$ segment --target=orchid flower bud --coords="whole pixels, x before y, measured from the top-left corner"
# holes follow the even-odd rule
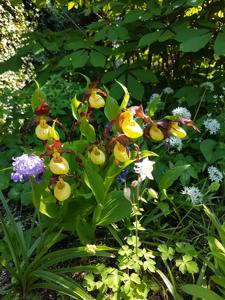
[[[92,152],[91,150],[90,157],[92,162],[97,165],[103,165],[105,162],[106,158],[104,152],[97,147],[95,147],[97,146],[93,147]]]
[[[121,162],[125,162],[130,159],[130,153],[129,149],[127,152],[126,146],[125,148],[121,143],[117,142],[116,143],[113,150],[114,154],[115,157],[117,161]]]
[[[71,194],[71,189],[70,185],[61,178],[60,177],[56,184],[54,188],[54,195],[57,200],[61,202],[62,202],[69,198]]]
[[[47,123],[45,119],[41,119],[38,125],[36,126],[35,131],[36,136],[40,139],[44,141],[49,139],[49,133],[51,128]]]
[[[158,125],[153,124],[150,129],[149,132],[150,137],[154,140],[157,141],[162,141],[164,139],[164,135],[162,131],[156,126]]]
[[[59,152],[55,152],[53,155],[53,157],[50,162],[49,167],[52,173],[58,175],[67,174],[69,170],[69,165],[66,159],[61,156]]]
[[[95,91],[93,91],[90,96],[89,99],[89,103],[90,107],[98,109],[104,107],[105,105],[105,101],[101,95],[97,94],[97,92]]]

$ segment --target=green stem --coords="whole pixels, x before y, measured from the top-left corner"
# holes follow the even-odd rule
[[[207,89],[208,88],[206,88],[203,93],[198,106],[194,116],[193,118],[193,122],[194,122],[196,118],[202,103],[202,102],[204,99]]]
[[[138,255],[138,216],[136,211],[135,218],[135,229],[136,245],[136,255]],[[137,185],[136,205],[136,209],[138,210],[139,208],[139,182]]]

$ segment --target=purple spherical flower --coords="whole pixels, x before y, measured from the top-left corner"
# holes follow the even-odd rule
[[[44,164],[43,159],[33,154],[24,154],[18,157],[14,158],[13,157],[13,162],[12,164],[14,173],[11,173],[11,179],[15,182],[20,182],[25,181],[29,179],[29,177],[35,177],[35,179],[39,179],[40,181],[40,178],[44,171]]]

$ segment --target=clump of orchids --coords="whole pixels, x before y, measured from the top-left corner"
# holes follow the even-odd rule
[[[182,139],[186,137],[186,132],[181,125],[190,126],[197,130],[189,116],[178,116],[166,117],[160,120],[153,120],[150,116],[145,114],[142,105],[127,107],[130,96],[125,86],[118,82],[126,93],[120,107],[116,101],[116,113],[110,114],[109,109],[110,105],[115,105],[115,99],[111,104],[112,98],[106,88],[106,93],[98,87],[99,81],[91,82],[88,77],[83,75],[87,82],[85,92],[79,101],[75,96],[71,101],[72,112],[75,119],[74,123],[71,128],[71,133],[74,128],[79,127],[81,134],[85,136],[89,144],[86,149],[86,153],[91,162],[100,168],[104,166],[110,156],[114,156],[114,159],[117,164],[123,164],[131,159],[131,148],[136,152],[136,160],[139,160],[139,150],[138,141],[145,139],[152,142],[160,142],[170,137],[171,135]],[[52,174],[51,186],[53,190],[54,196],[59,202],[63,202],[69,198],[71,194],[71,186],[66,180],[67,176],[76,176],[69,173],[70,169],[69,163],[64,156],[63,144],[60,140],[60,136],[55,128],[56,125],[62,125],[56,120],[52,120],[49,116],[49,106],[43,98],[39,97],[42,93],[39,93],[33,106],[36,117],[36,122],[35,135],[44,143],[47,150],[44,154],[50,157],[49,168]],[[103,133],[101,138],[96,138],[93,115],[95,110],[103,110],[108,119],[108,123],[104,128]],[[91,139],[88,135],[92,132]],[[48,124],[52,122],[52,127]],[[72,156],[75,153],[70,152]]]

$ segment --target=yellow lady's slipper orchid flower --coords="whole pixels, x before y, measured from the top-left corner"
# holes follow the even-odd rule
[[[61,202],[62,202],[69,198],[71,194],[71,189],[70,185],[61,178],[60,177],[56,184],[54,188],[54,195],[57,200]]]
[[[121,127],[124,134],[130,138],[137,138],[143,135],[143,131],[139,124],[135,121],[134,121],[132,113],[128,111],[127,111],[121,114],[122,121],[121,122]]]
[[[96,91],[92,91],[91,96],[90,94],[89,101],[90,107],[98,109],[104,107],[105,105],[105,101],[101,95],[97,94],[97,92]]]
[[[164,135],[162,131],[156,126],[158,125],[153,124],[150,129],[149,132],[150,137],[154,140],[157,141],[162,141],[164,139]]]
[[[66,159],[61,156],[59,152],[55,152],[53,155],[53,157],[50,162],[49,167],[52,173],[58,175],[67,174],[69,170],[69,165]]]
[[[104,152],[97,147],[95,147],[97,146],[93,147],[92,152],[91,150],[90,157],[92,162],[97,165],[103,165],[105,162],[106,158]]]
[[[173,122],[171,125],[170,129],[170,133],[174,136],[183,139],[181,138],[185,138],[187,134],[185,130],[178,125],[178,122]]]
[[[48,140],[51,127],[48,125],[45,119],[41,119],[39,123],[36,127],[35,132],[37,137],[42,140],[45,141],[43,140]]]
[[[116,143],[113,150],[114,155],[117,161],[121,162],[125,162],[130,159],[130,151],[127,151],[126,147],[124,147],[121,143],[117,142]]]

